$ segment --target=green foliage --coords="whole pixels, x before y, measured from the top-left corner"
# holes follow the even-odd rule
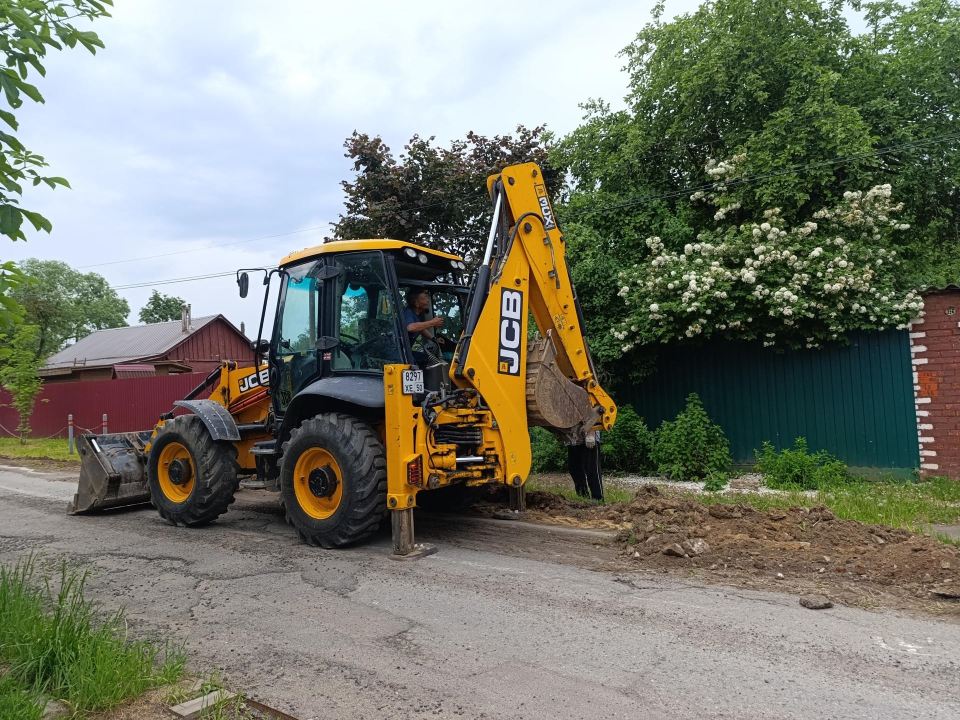
[[[346,211],[334,229],[335,239],[383,237],[409,241],[461,255],[471,262],[478,262],[490,221],[490,204],[486,194],[486,178],[509,164],[533,161],[540,163],[548,190],[553,194],[562,184],[563,174],[553,168],[546,154],[551,135],[541,126],[530,129],[519,125],[515,136],[507,135],[490,138],[469,132],[465,140],[454,140],[449,148],[435,147],[432,138],[412,137],[398,161],[381,138],[355,133],[343,143],[356,175],[354,182],[342,182],[346,197]]]
[[[23,320],[23,309],[11,295],[12,291],[21,285],[25,278],[15,262],[8,261],[0,264],[0,333],[8,333],[14,329],[16,325]]]
[[[83,597],[87,574],[70,570],[65,562],[61,568],[58,590],[51,589],[50,578],[37,578],[32,557],[11,568],[0,567],[0,662],[7,667],[12,678],[67,702],[76,713],[114,707],[156,685],[174,681],[183,675],[185,658],[178,648],[161,648],[147,642],[133,640],[128,636],[126,620],[122,610],[102,617],[95,605]]]
[[[566,471],[567,467],[567,450],[546,428],[536,427],[529,428],[531,443],[532,459],[531,468],[532,472],[538,473]]]
[[[168,322],[182,319],[182,306],[186,303],[181,297],[164,295],[154,289],[146,304],[139,312],[139,321],[146,324]]]
[[[659,472],[676,481],[700,481],[711,477],[711,482],[716,483],[725,476],[732,462],[729,452],[729,443],[720,427],[711,422],[698,395],[693,392],[687,399],[685,408],[674,421],[665,421],[656,432],[652,456]]]
[[[32,414],[36,397],[42,389],[42,381],[37,372],[43,361],[37,358],[35,352],[39,331],[35,325],[21,325],[14,333],[9,342],[0,346],[0,383],[10,394],[12,398],[11,406],[18,412],[19,420],[17,430],[20,434],[20,445],[25,444],[30,431],[30,418]]]
[[[618,416],[612,431],[600,433],[603,471],[640,474],[652,471],[654,466],[650,455],[653,443],[653,434],[647,427],[644,422],[628,404],[618,408]],[[532,473],[567,472],[567,448],[555,438],[546,428],[532,427],[530,431],[532,455]]]
[[[23,95],[35,102],[45,102],[36,86],[26,81],[31,70],[41,76],[46,75],[43,63],[49,50],[62,50],[64,46],[71,48],[81,45],[93,54],[104,45],[93,31],[78,29],[72,21],[79,19],[90,20],[110,16],[105,7],[113,4],[111,0],[0,0],[0,53],[5,61],[0,72],[0,88],[9,110],[0,110],[0,120],[15,132],[19,127],[13,111],[23,106]],[[51,232],[51,222],[38,213],[19,207],[24,184],[70,187],[62,177],[42,175],[42,169],[48,166],[43,157],[28,150],[14,134],[0,131],[0,233],[15,241],[27,239],[21,228],[25,218],[36,231]]]
[[[845,193],[890,184],[893,197],[905,204],[899,218],[912,229],[882,240],[903,259],[901,287],[956,280],[960,273],[960,96],[953,60],[960,55],[960,5],[954,0],[917,0],[911,4],[888,2],[862,3],[868,27],[861,36],[851,31],[845,18],[847,3],[810,0],[717,0],[670,21],[663,17],[663,4],[656,7],[653,19],[623,52],[630,78],[626,110],[614,111],[601,101],[587,103],[585,121],[551,152],[555,165],[568,167],[573,184],[568,207],[558,212],[570,247],[585,243],[595,250],[568,254],[574,277],[589,279],[576,287],[603,367],[619,361],[624,343],[608,337],[611,328],[621,330],[629,309],[618,301],[610,279],[651,257],[644,239],[658,235],[670,254],[680,253],[702,233],[716,232],[715,208],[690,199],[694,190],[704,187],[703,168],[745,154],[736,183],[714,176],[712,190],[728,197],[725,228],[761,221],[766,210],[778,207],[782,228],[801,228],[819,209],[839,206]],[[869,313],[853,315],[848,304],[841,310],[855,326],[869,326]],[[749,311],[750,294],[736,296],[737,311]],[[637,366],[635,355],[647,351],[636,344],[624,365]],[[820,319],[835,310],[813,308]]]
[[[710,201],[716,208],[717,229],[701,232],[696,243],[688,243],[681,251],[669,252],[659,236],[646,239],[650,258],[619,274],[622,295],[630,314],[612,333],[627,352],[637,342],[653,343],[698,336],[720,336],[750,339],[762,338],[766,347],[782,341],[794,347],[819,347],[856,329],[902,329],[922,314],[923,300],[905,279],[897,251],[886,249],[910,226],[895,219],[902,206],[893,204],[890,185],[874,187],[866,193],[848,192],[836,207],[821,210],[802,226],[786,229],[777,209],[770,209],[754,223],[729,223],[724,216],[739,205],[723,195],[710,194]],[[716,175],[735,179],[742,156],[709,169]]]
[[[618,408],[616,421],[611,431],[601,433],[602,466],[604,471],[617,471],[628,473],[644,474],[651,472],[654,468],[650,455],[653,443],[653,434],[647,427],[643,420],[630,405],[623,405]]]
[[[728,483],[728,478],[725,474],[719,473],[715,473],[710,475],[705,479],[703,489],[709,492],[718,492],[724,489]]]
[[[801,437],[796,439],[793,449],[785,448],[778,453],[770,442],[763,442],[762,451],[755,451],[757,460],[755,470],[763,475],[767,487],[783,489],[815,489],[851,480],[846,465],[824,450],[809,454],[806,438]]]
[[[11,297],[23,307],[26,322],[38,326],[39,334],[35,350],[37,357],[43,359],[61,350],[71,341],[76,341],[96,330],[127,326],[126,318],[130,311],[127,301],[119,296],[99,274],[78,272],[64,262],[29,259],[18,264],[27,279],[11,292]]]

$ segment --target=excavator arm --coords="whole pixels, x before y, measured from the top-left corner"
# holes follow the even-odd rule
[[[454,356],[451,373],[457,386],[475,388],[484,399],[510,448],[504,459],[504,475],[510,485],[524,482],[530,470],[530,449],[526,437],[530,425],[546,426],[569,445],[594,445],[596,429],[611,430],[616,417],[616,406],[598,382],[584,334],[583,318],[565,259],[565,243],[552,208],[540,168],[534,162],[512,166],[488,179],[488,187],[494,206],[494,216],[483,260],[474,284],[465,330]],[[528,324],[531,314],[541,337],[530,340]]]

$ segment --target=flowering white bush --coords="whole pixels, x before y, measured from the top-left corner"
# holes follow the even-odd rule
[[[645,240],[651,253],[645,261],[620,274],[620,293],[630,310],[627,320],[612,331],[627,352],[637,343],[664,342],[677,338],[719,335],[749,339],[762,338],[765,344],[817,347],[854,329],[902,328],[922,314],[923,303],[917,292],[904,284],[896,250],[889,249],[893,235],[910,227],[894,218],[903,206],[892,202],[889,184],[861,192],[847,192],[838,206],[816,212],[811,220],[798,227],[785,227],[778,207],[765,211],[762,221],[720,228],[699,234],[698,241],[676,251],[668,250],[658,236]],[[740,207],[719,186],[714,194],[695,193],[691,200],[705,200],[717,208],[715,218],[718,222]],[[728,162],[708,165],[707,172],[715,181],[733,178],[741,155]]]

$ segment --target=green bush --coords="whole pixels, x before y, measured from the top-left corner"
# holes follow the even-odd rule
[[[537,473],[567,471],[567,448],[562,444],[545,428],[537,427],[530,427],[530,434],[532,457],[531,471]]]
[[[850,477],[846,465],[824,450],[809,454],[806,438],[801,437],[796,439],[793,449],[786,448],[779,452],[768,442],[763,443],[762,451],[755,451],[757,462],[755,470],[763,475],[766,485],[773,488],[784,489],[816,489],[830,485],[849,481]]]
[[[653,443],[653,434],[647,427],[644,421],[629,404],[619,407],[616,421],[612,430],[601,434],[602,465],[604,470],[618,471],[626,473],[649,473],[655,469],[650,456]]]
[[[688,396],[685,408],[674,421],[665,421],[656,432],[652,456],[659,472],[676,481],[701,481],[709,478],[714,486],[724,478],[732,463],[729,451],[729,443],[720,427],[711,422],[697,394],[693,393]]]
[[[653,434],[631,406],[626,405],[619,408],[617,418],[612,431],[600,433],[603,472],[614,471],[626,473],[641,473],[653,471],[654,467],[650,455],[653,443]],[[531,472],[539,473],[563,471],[567,471],[567,448],[554,437],[546,428],[532,427],[530,431],[532,458]]]

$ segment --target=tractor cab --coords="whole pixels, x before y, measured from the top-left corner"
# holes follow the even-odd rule
[[[427,366],[447,365],[463,329],[468,288],[464,283],[466,264],[457,256],[394,240],[362,240],[330,243],[291,254],[279,263],[280,295],[268,355],[270,382],[276,414],[281,418],[296,396],[321,381],[351,378],[334,384],[322,383],[328,391],[376,394],[382,403],[384,365],[399,363],[414,365],[427,372]],[[428,336],[406,331],[413,311],[405,311],[413,297],[426,293],[419,301],[417,321],[440,317],[444,323]]]

